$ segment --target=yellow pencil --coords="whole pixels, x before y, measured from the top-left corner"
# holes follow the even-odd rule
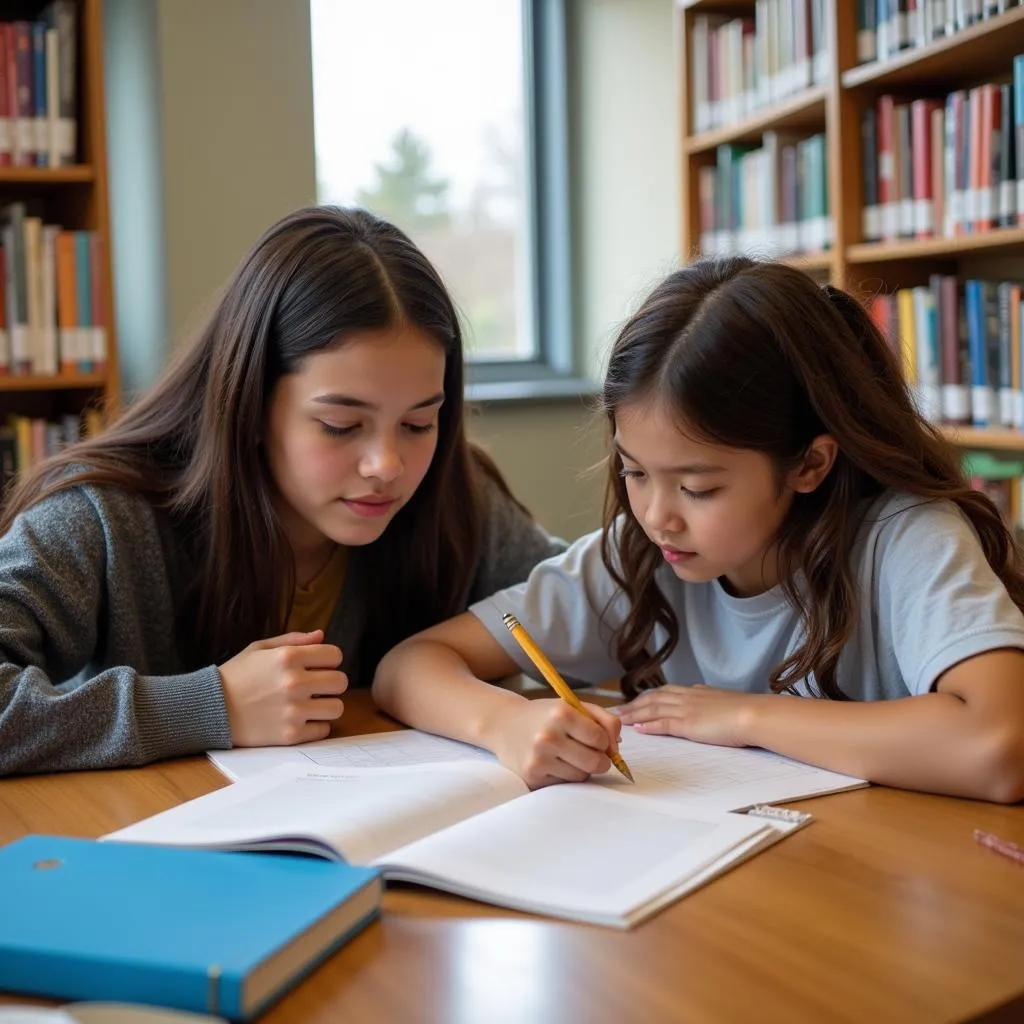
[[[528,633],[515,616],[507,613],[503,616],[503,622],[528,657],[561,699],[577,711],[594,721],[593,717],[587,710],[550,661],[536,645]],[[623,776],[631,782],[635,782],[627,764],[618,752],[613,750],[609,753],[613,764]]]

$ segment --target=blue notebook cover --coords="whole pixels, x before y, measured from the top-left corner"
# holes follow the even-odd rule
[[[27,836],[0,849],[0,989],[62,999],[138,1002],[219,1015],[241,1021],[256,1015],[377,915],[383,886],[378,871],[310,857],[267,853],[232,853],[115,843],[51,836]]]

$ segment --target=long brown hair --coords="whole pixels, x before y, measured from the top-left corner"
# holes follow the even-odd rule
[[[915,408],[894,353],[860,304],[842,290],[815,285],[805,274],[783,265],[732,258],[700,261],[673,273],[653,291],[617,336],[603,388],[603,408],[614,432],[616,410],[624,404],[648,398],[666,402],[688,429],[714,445],[760,452],[771,459],[779,479],[800,463],[814,437],[827,432],[837,441],[839,453],[831,472],[813,493],[797,494],[777,536],[781,585],[802,618],[805,643],[772,671],[770,686],[776,693],[812,676],[822,696],[845,700],[836,678],[838,657],[854,631],[860,600],[849,557],[863,514],[863,502],[889,488],[932,500],[952,500],[974,525],[987,560],[1019,608],[1024,608],[1024,579],[1017,545],[990,499],[969,487],[956,450]],[[630,695],[661,682],[660,668],[679,640],[679,624],[653,578],[660,556],[631,512],[618,456],[612,456],[605,511],[604,564],[630,600],[631,610],[617,638],[617,653],[625,671],[623,686]],[[653,654],[646,649],[657,624],[668,638]]]
[[[462,335],[454,306],[434,267],[401,230],[365,211],[315,206],[297,211],[269,228],[245,257],[198,336],[171,364],[160,381],[107,430],[64,451],[25,475],[6,502],[0,522],[2,534],[22,511],[56,492],[81,484],[113,485],[135,491],[172,516],[195,561],[191,642],[202,662],[228,659],[255,639],[283,632],[285,616],[278,596],[294,587],[294,559],[271,502],[274,486],[258,439],[271,393],[280,377],[298,370],[304,357],[341,343],[351,331],[413,325],[433,336],[445,348],[444,402],[440,410],[436,454],[420,487],[377,542],[352,551],[352,562],[359,565],[366,630],[361,638],[362,664],[371,664],[401,638],[460,611],[481,550],[483,522],[481,480],[486,475],[505,488],[495,465],[467,442],[464,429],[464,375]]]

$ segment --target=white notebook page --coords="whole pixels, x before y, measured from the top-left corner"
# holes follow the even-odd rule
[[[240,785],[220,789],[104,837],[124,841],[206,846],[249,845],[259,841],[307,836],[321,837],[353,864],[365,864],[384,853],[528,791],[517,777],[496,765],[467,762],[448,765],[423,765],[414,772],[402,768],[350,769],[302,769],[290,764],[278,767]]]
[[[756,804],[795,799],[864,786],[864,780],[827,771],[762,750],[713,746],[671,737],[646,735],[624,726],[619,749],[634,775],[635,787],[616,773],[610,772],[596,779],[601,785],[667,800],[724,811],[741,810]]]
[[[407,730],[348,737],[336,737],[292,747],[271,746],[207,752],[207,756],[221,772],[233,781],[252,776],[282,764],[290,763],[304,767],[328,767],[351,768],[394,767],[416,764],[467,760],[496,761],[491,753],[474,746],[416,730]]]
[[[501,893],[504,905],[540,912],[558,913],[612,925],[670,892],[678,895],[681,881],[700,875],[709,866],[728,861],[757,835],[774,841],[776,832],[762,820],[739,815],[704,814],[590,786],[553,786],[533,793],[527,799],[511,801],[377,860],[390,878],[435,879],[447,890],[467,895]]]

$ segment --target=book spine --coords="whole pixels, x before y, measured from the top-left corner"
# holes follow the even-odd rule
[[[98,372],[105,372],[107,365],[107,320],[104,296],[102,269],[103,242],[99,234],[94,231],[88,233],[90,282],[91,290],[91,353],[94,369]]]
[[[1013,363],[1010,282],[1001,282],[992,288],[995,305],[995,329],[999,375],[998,384],[999,423],[1008,429],[1014,425]]]
[[[898,236],[899,218],[899,209],[896,188],[896,161],[894,151],[895,127],[895,105],[893,97],[889,95],[882,95],[878,103],[878,160],[879,200],[882,210],[882,237],[886,240],[893,240]]]
[[[914,328],[916,341],[917,379],[922,414],[931,421],[938,421],[941,416],[941,381],[935,306],[929,288],[919,287],[912,291]]]
[[[869,106],[864,111],[862,117],[862,149],[864,202],[862,231],[865,241],[876,241],[883,238],[879,189],[878,119],[875,107]]]
[[[916,100],[911,105],[911,157],[914,235],[918,238],[932,237],[934,224],[934,213],[931,165],[931,120],[932,102],[925,100]]]
[[[1024,428],[1024,382],[1022,376],[1020,318],[1021,312],[1021,287],[1016,284],[1009,284],[1009,314],[1012,414],[1012,427],[1017,430]]]
[[[12,161],[14,127],[12,109],[10,104],[12,91],[8,76],[11,61],[9,48],[12,44],[10,26],[6,23],[0,22],[0,166],[9,166]]]
[[[1015,57],[1013,61],[1013,117],[1016,163],[1017,224],[1024,227],[1024,54]]]
[[[943,393],[943,419],[953,423],[968,423],[971,417],[969,357],[964,360],[964,325],[957,279],[951,275],[942,275],[940,282],[940,299],[941,311],[939,322],[941,337]]]
[[[933,214],[933,236],[943,236],[946,217],[946,180],[945,176],[946,162],[944,156],[946,135],[945,130],[945,107],[937,103],[932,105],[930,130],[931,146],[930,161]]]
[[[968,280],[964,284],[965,294],[966,320],[971,369],[971,423],[977,427],[987,427],[989,423],[990,405],[988,390],[987,368],[988,364],[985,342],[985,330],[980,281]]]
[[[41,267],[42,317],[42,341],[43,373],[56,374],[60,366],[58,351],[56,258],[57,239],[61,230],[53,225],[44,225],[42,232],[42,263]]]
[[[47,112],[46,27],[43,22],[32,22],[31,26],[32,68],[33,138],[32,146],[34,162],[37,166],[48,166],[49,148]]]
[[[1000,405],[1000,394],[1003,386],[1002,353],[1000,334],[998,295],[996,285],[989,281],[980,281],[985,351],[987,360],[986,377],[988,410],[987,423],[991,425],[999,425],[1002,421]]]
[[[75,164],[77,152],[77,46],[78,6],[71,0],[55,0],[47,9],[47,22],[58,34],[59,104],[58,140],[56,147],[60,154],[61,165]]]
[[[1004,84],[999,87],[1000,101],[998,179],[998,222],[1001,227],[1013,226],[1017,220],[1016,186],[1015,133],[1013,102],[1013,87],[1009,84]]]
[[[84,231],[74,231],[75,260],[76,301],[79,321],[78,370],[83,373],[90,373],[94,371],[91,337],[91,331],[93,326],[92,313],[92,291],[90,279],[90,252],[89,233]]]

